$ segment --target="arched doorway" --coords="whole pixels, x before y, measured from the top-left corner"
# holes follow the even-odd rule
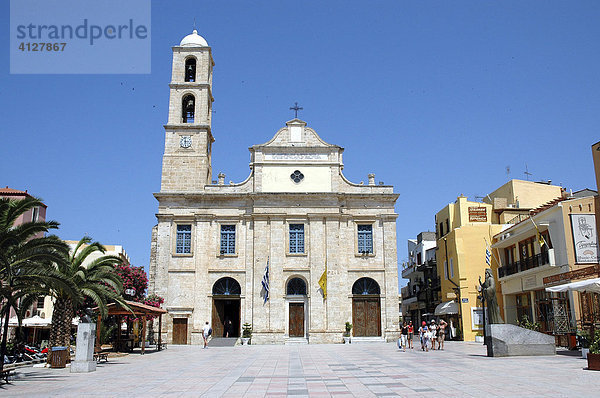
[[[381,336],[381,317],[380,294],[380,288],[377,282],[371,278],[364,277],[357,280],[352,287],[352,301],[353,335],[356,337],[366,337]]]
[[[214,283],[212,291],[213,297],[212,321],[213,337],[239,337],[240,333],[240,300],[241,288],[238,282],[234,279],[230,277],[225,277],[218,280]]]
[[[288,302],[288,332],[290,338],[301,338],[306,336],[306,304],[307,290],[306,283],[302,278],[294,277],[289,280],[286,286],[286,298]]]

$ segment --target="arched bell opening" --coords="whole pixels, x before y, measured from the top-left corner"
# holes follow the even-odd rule
[[[190,94],[183,97],[182,102],[182,123],[194,123],[195,113],[195,99],[193,95]]]
[[[195,82],[196,80],[196,59],[193,57],[191,57],[186,60],[185,65],[185,82]]]

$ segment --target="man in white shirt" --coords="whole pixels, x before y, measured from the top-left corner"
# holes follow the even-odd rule
[[[202,348],[207,348],[207,340],[210,335],[212,331],[208,321],[207,321],[203,327],[203,333],[204,347]]]

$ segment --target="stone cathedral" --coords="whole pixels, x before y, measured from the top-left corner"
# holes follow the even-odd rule
[[[319,343],[341,343],[346,321],[353,324],[352,335],[355,340],[394,340],[399,334],[398,286],[395,203],[398,197],[391,186],[376,183],[374,174],[368,174],[367,183],[352,183],[343,176],[342,147],[326,142],[301,119],[287,121],[267,142],[250,147],[250,174],[243,182],[226,182],[223,172],[212,180],[211,147],[220,133],[211,131],[213,58],[207,42],[194,31],[173,48],[172,75],[168,121],[165,127],[165,141],[160,192],[153,194],[158,201],[157,223],[152,232],[150,275],[150,292],[164,297],[168,315],[163,323],[163,340],[175,344],[201,344],[203,324],[211,322],[214,337],[240,337],[243,323],[252,324],[252,344]],[[262,282],[267,278],[269,283],[268,298]],[[325,292],[318,282],[326,274]],[[264,275],[268,263],[268,278]]]

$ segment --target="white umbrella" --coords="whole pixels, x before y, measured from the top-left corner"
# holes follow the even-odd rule
[[[41,318],[40,316],[36,315],[35,316],[23,320],[22,325],[22,326],[27,327],[48,327],[51,323],[51,319],[45,318]]]
[[[547,287],[545,290],[549,292],[561,292],[572,291],[585,292],[600,293],[600,278],[590,279],[581,281],[568,283],[551,287]]]
[[[17,327],[18,325],[18,319],[16,316],[9,318],[9,327]],[[4,324],[4,317],[2,317],[2,319],[0,321],[0,326],[3,326]]]
[[[34,329],[33,336],[33,341],[35,344],[36,340],[36,332],[38,328],[45,328],[49,327],[51,323],[51,319],[45,318],[41,318],[40,316],[36,315],[35,316],[23,320],[22,325],[22,326],[26,327],[30,327]]]

